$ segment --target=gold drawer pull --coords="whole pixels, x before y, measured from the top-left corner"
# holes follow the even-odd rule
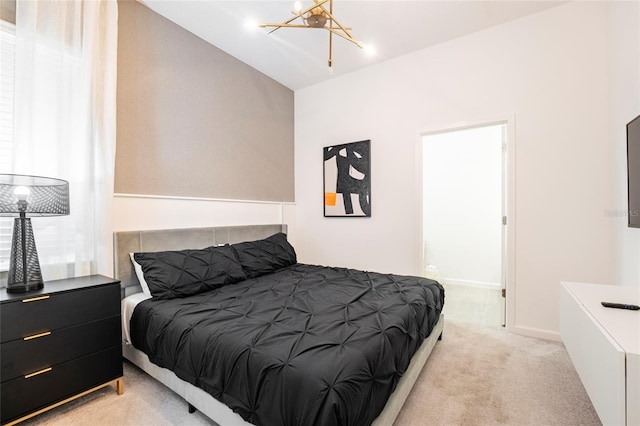
[[[46,295],[42,296],[32,298],[24,299],[23,298],[22,303],[34,302],[35,301],[44,300],[50,298],[50,296],[49,295]]]
[[[23,338],[24,341],[26,341],[42,337],[46,336],[51,335],[51,331],[46,331],[48,332],[45,332],[29,336]]]
[[[49,368],[46,368],[24,376],[25,379],[27,379],[50,371],[53,369],[51,367],[47,367]]]

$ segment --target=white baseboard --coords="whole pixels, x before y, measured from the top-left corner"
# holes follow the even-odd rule
[[[553,341],[562,341],[560,334],[557,332],[552,331],[520,326],[507,326],[507,331],[516,334],[524,336]]]

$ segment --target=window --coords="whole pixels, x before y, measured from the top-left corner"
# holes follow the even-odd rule
[[[2,126],[1,173],[31,174],[65,179],[70,183],[71,215],[57,217],[38,217],[33,223],[39,261],[43,278],[50,280],[110,270],[112,260],[109,251],[111,231],[108,220],[113,178],[113,159],[115,152],[115,113],[113,101],[116,91],[117,25],[117,3],[113,1],[41,1],[37,2],[2,0],[0,4],[0,20],[10,21],[12,14],[17,18],[15,25],[0,24],[0,40],[2,44],[1,79]],[[7,269],[12,222],[0,219],[3,234],[0,243],[0,276]],[[6,281],[0,279],[0,287]]]
[[[0,173],[12,173],[13,136],[14,110],[14,86],[15,64],[15,25],[6,21],[0,20],[0,136]],[[13,218],[0,217],[0,271],[8,270],[13,224]]]
[[[0,19],[0,166],[0,173],[16,173],[14,154],[14,124],[15,99],[16,37],[15,24]],[[63,246],[72,248],[75,244],[75,232],[60,232],[64,225],[60,223],[58,218],[41,217],[33,224],[40,264],[41,268],[46,265],[58,265],[64,272],[75,260],[74,254],[57,248]],[[0,217],[0,273],[8,271],[10,261],[14,217]],[[55,65],[60,61],[58,52],[52,49],[43,49],[41,57]],[[64,274],[56,273],[47,274],[60,279]],[[54,144],[48,144],[55,149],[50,155],[55,156],[56,152]],[[5,283],[4,279],[0,279],[0,287],[4,287]],[[70,61],[78,62],[77,58],[72,57]]]

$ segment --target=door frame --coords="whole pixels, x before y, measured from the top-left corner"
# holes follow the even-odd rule
[[[516,190],[515,183],[516,155],[515,114],[503,114],[495,116],[454,123],[446,123],[438,125],[430,125],[418,131],[415,156],[417,202],[416,227],[417,231],[415,245],[421,274],[425,271],[423,233],[423,140],[424,136],[472,128],[496,125],[505,125],[505,134],[503,138],[502,161],[503,166],[502,175],[502,210],[507,219],[507,224],[502,226],[502,281],[501,285],[506,294],[503,313],[503,324],[511,332],[515,324],[516,268],[515,245],[516,239]]]

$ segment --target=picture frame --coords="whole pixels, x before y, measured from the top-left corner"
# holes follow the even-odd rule
[[[371,182],[370,139],[349,143],[323,147],[323,203],[324,217],[371,217]]]

